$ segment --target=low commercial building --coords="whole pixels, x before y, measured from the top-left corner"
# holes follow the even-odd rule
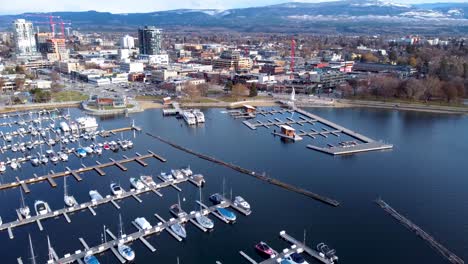
[[[35,88],[40,89],[51,89],[52,81],[46,80],[33,80],[30,84],[30,88],[35,89]]]
[[[70,74],[73,71],[77,71],[81,70],[81,66],[78,61],[59,61],[61,62],[57,62],[56,65],[59,71],[62,73]]]
[[[124,62],[120,64],[120,68],[122,72],[133,73],[137,73],[142,72],[144,71],[144,67],[143,63],[139,62],[127,62],[129,63]]]
[[[407,78],[411,76],[416,73],[416,70],[412,67],[408,65],[396,65],[376,63],[368,63],[356,62],[353,67],[353,71],[361,72],[384,73],[391,73],[396,75],[401,78]]]

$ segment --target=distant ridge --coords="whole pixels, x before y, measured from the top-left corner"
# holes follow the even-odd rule
[[[144,25],[155,25],[168,28],[175,27],[194,27],[198,28],[215,27],[244,32],[282,32],[299,33],[303,32],[318,33],[403,33],[427,33],[467,34],[468,30],[468,3],[443,3],[408,5],[396,4],[388,1],[368,0],[346,0],[329,2],[309,3],[292,2],[268,6],[221,10],[213,9],[183,9],[143,13],[114,14],[107,12],[86,11],[82,12],[52,12],[51,14],[60,16],[64,19],[72,21],[73,27],[82,30],[111,30],[132,29]],[[9,27],[12,20],[26,17],[22,15],[0,15],[0,26],[4,29]]]

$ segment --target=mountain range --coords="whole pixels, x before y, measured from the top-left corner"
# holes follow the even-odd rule
[[[372,34],[383,33],[462,34],[468,33],[468,3],[440,3],[409,5],[405,5],[377,0],[344,0],[331,2],[309,3],[293,2],[267,6],[221,10],[215,9],[183,9],[142,13],[114,14],[106,12],[87,11],[81,12],[54,12],[50,14],[72,22],[72,27],[82,30],[93,30],[112,31],[131,30],[144,25],[153,25],[163,28],[214,28],[245,32],[312,33],[343,33],[354,34],[365,33]],[[0,15],[0,27],[7,28],[11,25],[11,21],[17,18],[27,18],[31,13],[14,15]],[[35,21],[39,17],[34,17]]]

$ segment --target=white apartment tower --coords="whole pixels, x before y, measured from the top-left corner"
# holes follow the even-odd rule
[[[17,56],[22,57],[33,56],[37,56],[37,49],[36,44],[33,27],[33,24],[23,19],[18,19],[13,22],[13,33],[15,45],[15,51]]]
[[[135,46],[134,38],[128,35],[123,36],[121,39],[120,47],[123,49],[133,49]]]

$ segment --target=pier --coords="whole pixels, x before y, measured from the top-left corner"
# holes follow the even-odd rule
[[[464,261],[441,244],[433,237],[427,233],[418,226],[402,215],[381,199],[377,199],[376,203],[390,215],[394,218],[404,226],[415,233],[419,237],[427,242],[429,245],[450,262],[454,264],[464,264]]]
[[[55,187],[54,180],[55,179],[71,175],[75,177],[79,182],[81,178],[80,176],[76,177],[75,175],[85,172],[95,170],[101,175],[103,175],[101,169],[112,166],[116,166],[120,168],[126,168],[121,164],[132,162],[138,160],[143,160],[149,158],[156,158],[162,162],[166,162],[166,159],[158,155],[151,151],[148,150],[149,154],[143,155],[138,155],[134,157],[124,159],[116,161],[117,160],[112,160],[106,163],[100,163],[92,166],[88,166],[81,168],[72,170],[68,168],[66,171],[56,173],[52,173],[47,175],[35,177],[27,179],[21,180],[17,178],[18,181],[4,184],[0,184],[0,190],[8,189],[13,188],[20,186],[22,187],[25,193],[29,193],[30,191],[27,185],[41,182],[48,181],[52,187]]]
[[[278,254],[273,257],[269,259],[264,260],[260,262],[255,261],[255,260],[242,251],[238,252],[247,260],[253,264],[275,264],[280,263],[283,258],[293,253],[305,253],[310,256],[325,264],[332,264],[335,262],[331,259],[329,259],[320,255],[320,252],[307,246],[303,243],[294,238],[288,234],[284,231],[281,231],[279,234],[281,238],[291,244],[290,248],[283,249],[282,251],[278,252]]]
[[[335,207],[339,206],[339,202],[335,200],[312,192],[283,182],[279,180],[268,177],[264,174],[260,174],[241,167],[233,164],[222,161],[210,156],[199,153],[164,139],[159,136],[153,135],[147,131],[146,133],[147,135],[171,146],[175,148],[208,161],[227,167],[247,175],[251,176],[268,183],[282,188],[290,191],[298,193],[321,202]]]
[[[36,120],[42,121],[53,120],[58,120],[63,119],[68,120],[68,115],[61,115],[54,117],[44,116],[33,119],[32,118],[27,120],[18,120],[10,122],[4,122],[0,123],[0,127],[3,126],[8,126],[10,127],[14,125],[22,125],[24,122],[24,125],[31,123],[32,123]]]
[[[163,115],[176,115],[180,114],[182,110],[181,109],[179,103],[175,102],[174,102],[172,103],[171,104],[172,108],[168,108],[161,110],[163,111]]]
[[[94,217],[96,213],[93,208],[101,205],[111,203],[118,211],[120,207],[117,203],[117,201],[129,198],[134,198],[137,202],[141,203],[143,202],[138,196],[142,194],[152,192],[159,196],[163,196],[157,191],[164,188],[171,187],[181,183],[189,181],[189,177],[183,177],[183,178],[166,181],[159,183],[152,187],[145,184],[145,188],[140,190],[134,189],[127,191],[120,195],[108,195],[99,200],[86,202],[84,203],[78,204],[72,207],[68,207],[54,211],[50,210],[48,214],[31,216],[25,219],[17,210],[18,219],[11,222],[4,222],[0,227],[0,231],[8,230],[10,239],[13,239],[12,229],[25,225],[36,223],[41,231],[43,230],[40,220],[41,221],[52,218],[63,216],[68,223],[72,222],[68,215],[79,211],[88,210]],[[230,206],[231,206],[231,203],[226,203]]]
[[[156,234],[160,233],[163,231],[172,231],[169,227],[177,223],[183,224],[195,218],[195,214],[189,214],[183,218],[171,218],[170,220],[163,222],[159,222],[155,225],[148,229],[139,229],[135,232],[118,238],[114,235],[107,228],[106,233],[111,236],[112,240],[95,246],[94,247],[84,246],[84,250],[78,250],[71,254],[66,254],[61,258],[56,260],[52,263],[60,264],[58,263],[71,263],[76,261],[80,261],[88,254],[96,255],[108,250],[115,251],[114,254],[121,262],[120,256],[115,250],[119,243],[127,244],[145,237]],[[229,203],[222,203],[222,204],[209,207],[201,211],[202,215],[207,215],[217,210],[217,208],[222,207],[224,208],[229,207]],[[153,246],[149,247],[146,243],[142,241],[143,244],[148,247],[149,250],[153,252],[157,250]]]

